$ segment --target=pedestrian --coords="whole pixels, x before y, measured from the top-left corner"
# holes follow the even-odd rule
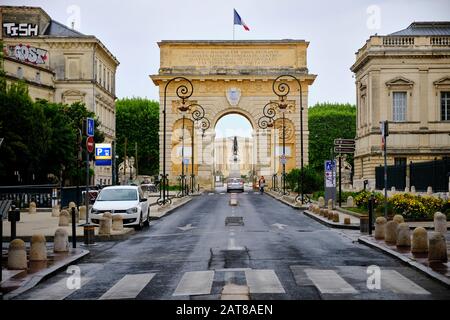
[[[264,176],[261,176],[259,180],[259,189],[261,194],[265,193],[264,192],[265,182]]]

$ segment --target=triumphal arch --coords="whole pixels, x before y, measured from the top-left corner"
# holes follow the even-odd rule
[[[309,43],[303,40],[265,40],[223,41],[162,41],[158,43],[160,50],[160,66],[158,74],[150,76],[155,85],[159,86],[160,104],[160,171],[163,172],[163,161],[171,184],[176,184],[179,176],[183,173],[188,177],[195,174],[195,184],[207,189],[214,187],[221,161],[234,160],[232,156],[218,156],[215,126],[222,117],[229,114],[237,114],[245,117],[250,123],[253,129],[252,138],[245,150],[246,155],[241,166],[248,170],[251,161],[251,175],[270,177],[275,173],[281,173],[283,163],[287,172],[301,165],[300,138],[301,134],[300,121],[300,99],[303,109],[303,161],[305,166],[308,162],[308,90],[317,75],[310,74],[307,67],[307,49]],[[300,81],[287,77],[279,80],[288,84],[290,91],[285,97],[289,107],[284,113],[284,127],[280,111],[270,119],[265,118],[263,107],[270,102],[276,102],[280,99],[274,92],[279,83],[273,81],[281,75],[292,75]],[[203,117],[201,121],[195,117],[195,112],[199,112]],[[264,120],[274,121],[268,128]],[[282,149],[283,141],[283,126],[284,130],[284,158]],[[183,106],[192,106],[186,113]],[[184,92],[188,98],[180,99]],[[235,162],[239,155],[234,155]]]

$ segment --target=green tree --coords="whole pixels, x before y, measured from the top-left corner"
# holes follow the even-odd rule
[[[327,103],[319,103],[308,109],[309,143],[309,165],[318,172],[323,172],[324,161],[331,158],[330,150],[334,147],[334,139],[340,138],[349,139],[354,139],[356,134],[356,106],[349,104]],[[353,165],[353,156],[349,154],[348,161]]]
[[[158,174],[159,170],[159,104],[158,102],[142,98],[125,98],[116,101],[116,123],[117,153],[119,156],[119,161],[123,161],[125,153],[125,138],[127,138],[127,156],[135,156],[135,143],[137,143],[138,153],[138,174],[151,175]]]
[[[311,166],[306,166],[302,169],[304,170],[303,179],[304,179],[303,188],[304,193],[308,193],[309,194],[319,190],[323,190],[323,177],[315,170]],[[290,172],[286,174],[286,182],[289,188],[295,192],[299,192],[299,181],[301,170],[296,168],[290,171]]]

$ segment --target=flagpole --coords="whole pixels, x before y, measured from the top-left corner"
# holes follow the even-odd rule
[[[235,25],[234,20],[235,10],[233,7],[233,42],[235,39]]]

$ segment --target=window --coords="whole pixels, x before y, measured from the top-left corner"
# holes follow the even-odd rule
[[[24,78],[23,77],[23,71],[22,67],[19,66],[17,69],[17,77],[20,79]]]
[[[450,121],[450,92],[441,92],[441,120],[444,121]]]
[[[394,158],[394,165],[397,166],[406,166],[407,162],[407,159],[403,157],[398,157]]]
[[[406,92],[393,92],[393,121],[406,121]]]

